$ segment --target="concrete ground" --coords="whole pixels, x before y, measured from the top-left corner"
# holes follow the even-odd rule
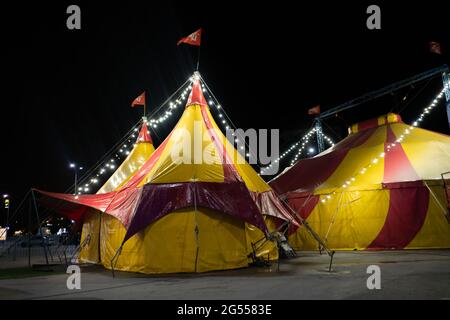
[[[450,299],[450,250],[435,250],[431,251],[349,252],[336,252],[332,272],[327,272],[329,260],[328,256],[315,253],[299,253],[298,258],[281,261],[279,272],[276,264],[270,268],[258,267],[237,270],[195,274],[152,276],[120,272],[113,279],[111,272],[98,266],[83,267],[81,277],[81,290],[67,290],[66,283],[68,275],[59,273],[29,278],[0,280],[0,299],[218,299],[222,300],[233,299],[416,299]],[[367,269],[368,265],[379,265],[381,272],[381,290],[371,290],[367,289]]]

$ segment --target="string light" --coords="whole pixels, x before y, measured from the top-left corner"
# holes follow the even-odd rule
[[[415,127],[419,126],[419,123],[423,121],[424,117],[430,113],[438,104],[439,100],[444,96],[445,91],[450,88],[450,82],[448,82],[432,102],[429,106],[425,107],[422,112],[418,117],[413,123],[412,125],[404,129],[403,133],[398,138],[395,143],[388,144],[386,147],[386,152],[381,152],[378,156],[371,160],[371,162],[359,170],[357,172],[355,175],[350,177],[342,186],[342,188],[348,188],[351,184],[357,180],[359,176],[364,175],[369,169],[373,167],[377,164],[385,157],[387,153],[391,152],[395,147],[400,146],[400,143],[404,141],[407,136],[411,134]],[[321,203],[325,203],[333,197],[331,196],[336,194],[336,191],[335,191],[321,199]]]
[[[299,158],[302,154],[306,146],[309,142],[309,141],[312,136],[316,131],[315,127],[314,129],[311,130],[303,137],[302,138],[301,144],[295,156],[291,161],[290,166],[292,166]]]
[[[289,149],[282,153],[279,157],[274,160],[274,163],[278,163],[279,161],[283,159],[287,156],[299,146],[300,146],[298,153],[301,153],[300,149],[303,150],[304,148],[304,141],[309,139],[311,135],[315,130],[316,129],[312,129],[306,134],[301,138],[301,140],[292,145]],[[264,174],[267,170],[271,170],[273,168],[274,164],[270,164],[269,166],[265,167],[260,170],[260,174]]]
[[[284,152],[276,159],[274,160],[275,164],[279,162],[289,155],[292,151],[297,150],[297,152],[294,157],[290,162],[290,166],[294,165],[296,161],[300,158],[308,143],[311,137],[315,134],[317,134],[317,129],[313,128],[304,135],[301,140],[294,144]],[[327,142],[332,148],[335,144],[331,138],[321,133],[323,137],[326,142]],[[261,169],[260,174],[264,174],[267,170],[272,169],[273,165],[270,165]],[[314,152],[314,150],[309,150],[309,154]]]
[[[192,88],[192,82],[199,77],[191,76],[185,87],[178,90],[180,91],[179,95],[174,97],[169,101],[161,106],[162,111],[148,119],[144,117],[143,122],[148,125],[156,129],[158,125],[163,123],[170,119],[174,114],[173,110],[177,109],[178,106],[183,104],[187,98],[189,93]],[[132,129],[132,133],[125,139],[126,143],[120,146],[120,147],[115,153],[117,160],[121,160],[119,154],[127,156],[131,153],[129,146],[136,137],[136,134],[139,130],[138,126]],[[112,171],[116,170],[115,159],[110,159],[110,161],[98,166],[102,168],[95,175],[97,178],[106,174],[106,168]],[[88,192],[91,184],[98,184],[99,180],[96,178],[86,178],[88,182],[84,188],[79,188],[79,195],[83,192]],[[220,105],[216,107],[220,110]],[[132,147],[136,146],[135,142]],[[203,83],[202,86],[204,88]]]
[[[210,107],[214,105],[217,110],[220,121],[221,125],[222,123],[224,133],[227,137],[227,130],[228,130],[235,125],[231,126],[224,117],[224,114],[218,110],[223,110],[221,105],[214,95],[206,85],[202,82],[202,91],[208,96],[209,102]],[[244,145],[238,146],[238,142],[243,141],[245,145],[249,146],[245,141],[245,139],[240,131],[238,134],[241,135],[240,140],[236,136],[236,131],[231,134],[234,138],[233,141],[229,142],[235,143],[235,147],[240,150],[244,151]],[[248,159],[251,155],[256,157],[254,152],[249,148],[249,152],[245,153],[245,157]],[[232,122],[226,114],[224,111],[226,119],[227,117],[230,122]]]

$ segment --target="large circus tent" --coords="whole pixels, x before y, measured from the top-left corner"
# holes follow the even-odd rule
[[[246,267],[256,258],[274,260],[278,259],[277,243],[271,235],[278,227],[289,224],[300,228],[300,225],[278,198],[272,189],[256,172],[226,138],[215,122],[205,99],[199,78],[193,78],[190,93],[184,112],[173,130],[154,152],[148,136],[144,136],[143,142],[138,140],[133,151],[117,171],[100,190],[97,194],[64,194],[41,191],[41,202],[51,205],[60,212],[83,222],[82,247],[80,257],[81,262],[102,263],[106,268],[147,273],[198,272]],[[183,156],[195,154],[196,146],[201,148],[210,161],[196,162],[174,161],[174,149]],[[202,133],[199,139],[184,140],[188,136],[194,136],[198,128]],[[140,136],[148,133],[144,122]]]

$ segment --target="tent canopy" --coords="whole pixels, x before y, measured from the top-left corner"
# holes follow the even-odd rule
[[[120,220],[127,230],[124,242],[153,222],[174,211],[185,208],[203,207],[225,213],[255,226],[267,234],[267,229],[262,214],[271,215],[283,220],[292,220],[292,218],[271,189],[233,147],[219,129],[212,116],[202,92],[200,81],[195,80],[184,112],[174,129],[165,140],[134,174],[128,174],[129,169],[126,164],[121,166],[122,173],[115,174],[101,190],[102,193],[94,195],[73,195],[52,193],[40,191],[43,195],[70,203],[75,207],[90,207],[111,215]],[[204,156],[199,163],[197,160],[198,146]],[[140,138],[147,139],[141,130]],[[137,149],[135,157],[140,157]],[[294,220],[292,224],[299,225]]]
[[[410,126],[403,123],[399,115],[393,113],[353,125],[349,129],[349,136],[331,148],[312,158],[301,160],[270,182],[271,186],[281,195],[291,192],[301,192],[319,194],[325,194],[341,188],[349,177],[358,177],[351,185],[348,190],[365,190],[392,187],[400,183],[404,183],[423,180],[440,180],[442,173],[450,170],[450,137],[445,135]],[[404,135],[405,129],[410,133],[404,141],[398,142],[396,141]],[[361,175],[360,170],[370,165],[370,170]],[[374,158],[378,158],[377,163],[371,164]]]

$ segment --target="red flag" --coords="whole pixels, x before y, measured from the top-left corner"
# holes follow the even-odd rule
[[[316,115],[320,114],[320,105],[318,105],[314,107],[309,109],[308,111],[308,115]]]
[[[442,54],[441,47],[440,43],[438,42],[433,41],[429,42],[429,44],[430,52],[441,55]]]
[[[145,91],[140,95],[132,102],[131,107],[134,107],[140,105],[140,106],[144,105],[145,107]]]
[[[196,31],[188,36],[179,40],[177,44],[177,45],[181,45],[179,44],[184,43],[189,44],[195,46],[200,46],[201,42],[201,34],[202,30],[201,28]]]

